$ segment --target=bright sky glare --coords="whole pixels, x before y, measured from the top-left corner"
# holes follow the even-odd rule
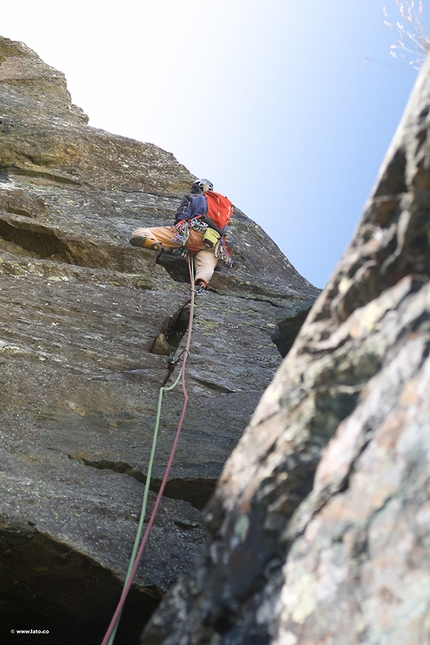
[[[123,0],[119,3],[91,0],[62,3],[57,0],[14,0],[1,8],[0,35],[24,42],[47,63],[65,73],[73,101],[88,114],[92,126],[154,144],[169,151],[195,175],[211,178],[216,188],[264,228],[301,274],[317,286],[324,287],[350,240],[416,79],[416,71],[389,56],[390,45],[397,39],[384,24],[383,5],[394,22],[400,17],[394,0],[200,0]]]

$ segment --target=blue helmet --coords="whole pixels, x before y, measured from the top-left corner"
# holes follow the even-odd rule
[[[208,179],[202,178],[203,179],[199,179],[194,182],[191,189],[191,193],[197,194],[200,193],[204,193],[208,191],[213,191],[213,184]]]

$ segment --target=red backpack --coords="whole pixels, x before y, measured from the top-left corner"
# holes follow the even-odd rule
[[[226,227],[233,214],[233,205],[227,197],[212,191],[208,191],[203,195],[206,197],[208,209],[207,216],[215,223],[218,228],[223,229]]]

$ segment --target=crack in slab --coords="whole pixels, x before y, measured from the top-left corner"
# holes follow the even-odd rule
[[[199,510],[202,510],[211,496],[215,488],[217,482],[217,478],[194,478],[175,478],[168,481],[163,492],[164,496],[170,499],[186,501]],[[104,459],[92,459],[79,454],[67,454],[69,459],[76,461],[82,465],[91,467],[101,470],[109,470],[132,477],[141,483],[146,485],[147,476],[140,470],[124,461],[115,461]],[[162,479],[152,477],[149,489],[153,492],[157,494],[161,486]]]

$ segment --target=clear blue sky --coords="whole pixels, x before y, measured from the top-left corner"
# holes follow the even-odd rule
[[[14,0],[1,7],[0,35],[25,42],[49,64],[65,73],[73,101],[90,116],[90,125],[142,141],[149,141],[173,153],[193,174],[210,178],[218,189],[265,229],[301,274],[317,286],[324,287],[349,242],[416,79],[416,72],[388,55],[396,36],[384,25],[383,5],[394,22],[400,16],[394,0],[187,0],[123,0],[114,4],[99,0],[77,0],[65,3],[53,0]]]

